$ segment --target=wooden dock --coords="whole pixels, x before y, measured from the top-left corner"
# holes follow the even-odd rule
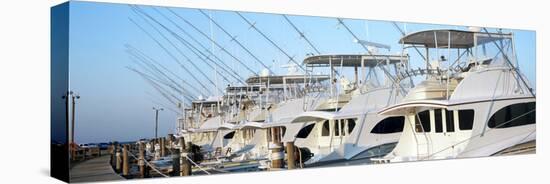
[[[110,155],[105,155],[100,157],[99,157],[79,163],[70,169],[70,182],[93,182],[98,181],[119,180],[124,180],[124,178],[117,174],[112,168],[109,163],[110,159]]]

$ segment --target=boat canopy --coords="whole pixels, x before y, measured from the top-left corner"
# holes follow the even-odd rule
[[[271,84],[281,84],[288,83],[301,83],[313,81],[313,82],[320,81],[328,80],[330,77],[327,75],[280,75],[276,76],[254,76],[247,79],[246,82],[249,84],[256,84],[260,83],[260,81],[265,83],[268,82]]]
[[[365,67],[374,67],[378,64],[383,65],[387,64],[387,60],[389,59],[389,63],[392,64],[402,62],[406,62],[410,56],[406,55],[376,55],[354,54],[347,54],[343,55],[321,55],[311,56],[306,58],[303,63],[307,66],[312,67],[316,67],[314,66],[321,67],[331,65],[337,67],[341,66],[344,67],[358,67],[362,66],[362,61]]]
[[[501,33],[489,33],[460,30],[446,29],[441,30],[428,30],[411,33],[402,37],[399,41],[399,43],[413,45],[421,45],[427,48],[436,48],[436,46],[439,48],[446,48],[450,46],[450,48],[471,48],[475,46],[477,41],[477,45],[479,45],[502,39],[512,39],[512,33],[505,34]]]

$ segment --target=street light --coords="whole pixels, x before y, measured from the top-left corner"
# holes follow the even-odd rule
[[[80,97],[78,93],[72,91],[68,91],[66,96],[65,94],[62,98],[67,100],[71,99],[71,127],[70,146],[71,155],[72,159],[74,159],[75,149],[76,147],[74,139],[75,121],[75,99],[79,99]],[[66,100],[67,108],[68,110],[68,103]]]
[[[164,110],[163,108],[159,108],[153,107],[153,110],[155,110],[155,139],[159,138],[158,137],[158,113],[159,111],[163,111]]]

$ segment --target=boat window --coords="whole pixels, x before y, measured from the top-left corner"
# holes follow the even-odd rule
[[[329,123],[329,121],[327,120],[323,123],[322,130],[322,136],[330,136]]]
[[[473,126],[474,114],[474,110],[459,110],[459,129],[462,130],[471,130]]]
[[[425,111],[420,112],[416,115],[415,128],[416,132],[430,132],[431,130],[430,121],[429,110],[425,110]]]
[[[355,121],[355,119],[348,119],[348,125],[347,123],[348,129],[348,134],[350,134],[353,130],[356,124]]]
[[[488,124],[489,128],[506,128],[519,126],[531,124],[536,124],[536,106],[535,102],[530,102],[528,103],[522,103],[510,105],[503,108],[499,110],[495,113],[493,115],[489,120]]]
[[[446,132],[454,132],[454,111],[451,111],[447,110],[445,111],[446,115]]]
[[[232,139],[235,133],[235,131],[233,131],[229,133],[224,136],[224,139]]]
[[[435,131],[437,133],[443,132],[443,128],[442,115],[442,109],[435,109],[434,112]]]
[[[397,117],[389,117],[384,119],[377,124],[371,131],[371,133],[380,134],[385,134],[401,132],[403,131],[404,123],[405,118],[403,116],[399,116]]]
[[[316,124],[311,124],[309,125],[308,125],[303,128],[297,133],[296,138],[307,138],[313,129],[315,125]]]
[[[281,133],[281,138],[284,137],[284,136],[286,132],[286,127],[280,127],[280,129],[279,129]]]

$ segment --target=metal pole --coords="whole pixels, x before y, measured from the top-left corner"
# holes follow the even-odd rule
[[[158,136],[158,109],[156,109],[155,112],[155,137],[157,140]]]

